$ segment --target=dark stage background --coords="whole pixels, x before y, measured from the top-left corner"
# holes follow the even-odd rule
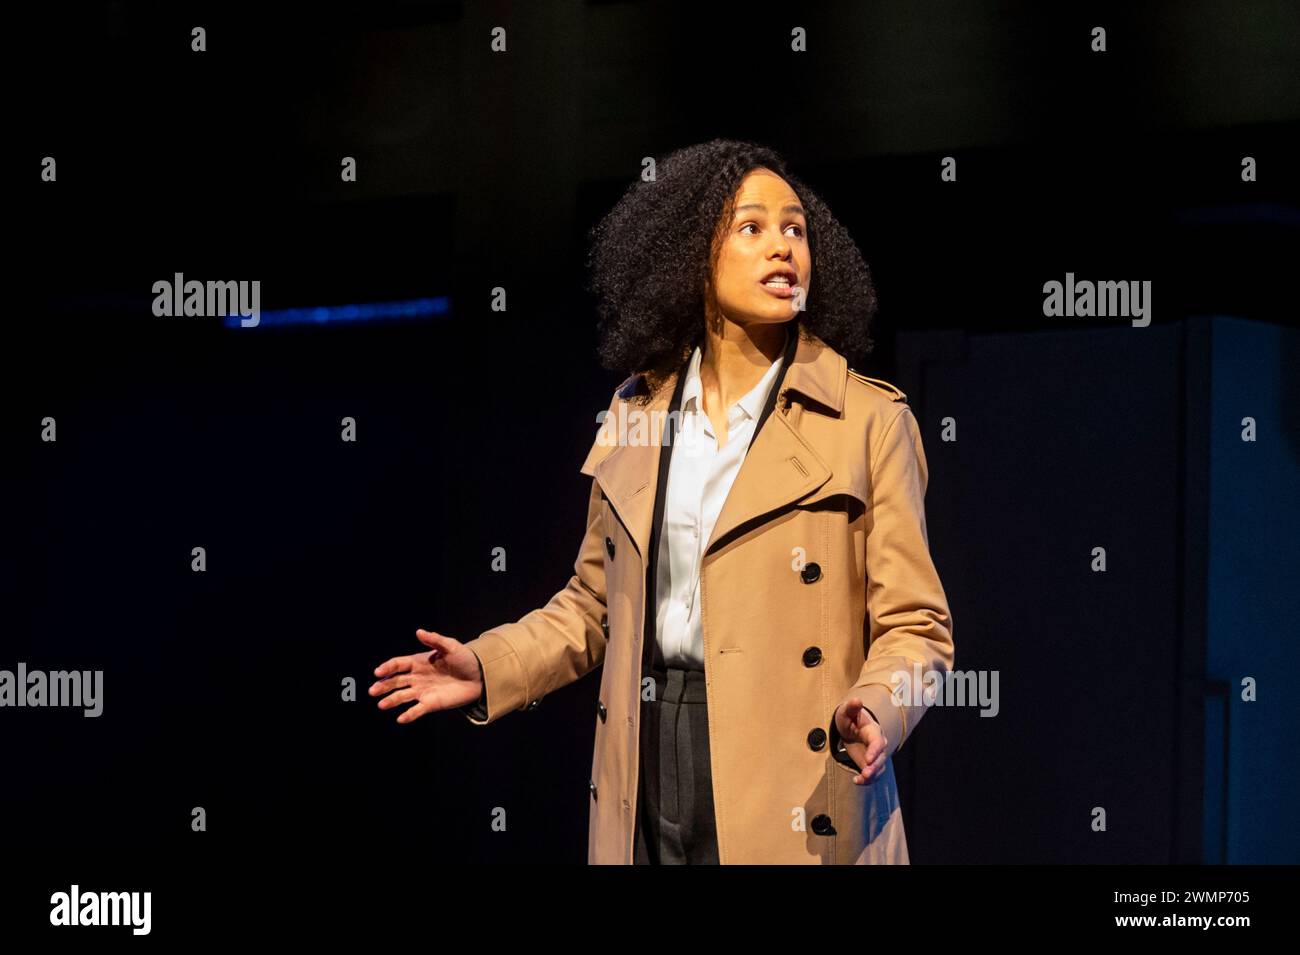
[[[715,14],[699,3],[359,3],[287,13],[129,3],[14,9],[8,146],[10,296],[4,345],[5,619],[0,668],[103,669],[104,715],[29,709],[0,711],[5,770],[0,806],[6,843],[187,851],[338,852],[361,863],[375,846],[416,844],[428,860],[584,862],[596,675],[484,729],[444,713],[400,727],[364,693],[379,661],[418,650],[417,626],[466,639],[542,604],[567,580],[582,532],[588,484],[577,472],[620,373],[597,366],[593,308],[584,293],[584,233],[640,173],[642,158],[715,137],[749,138],[781,150],[857,238],[881,292],[875,352],[862,370],[900,385],[920,420],[932,477],[927,502],[931,547],[953,611],[957,668],[1000,671],[1000,715],[936,707],[896,762],[913,862],[1297,862],[1300,788],[1295,757],[1300,481],[1296,260],[1300,207],[1300,7],[1291,2],[1208,2],[1085,6],[1068,15],[1031,3],[746,5]],[[153,317],[151,284],[181,271],[188,279],[260,279],[265,310],[445,297],[445,313],[407,320],[230,328],[216,320]],[[1152,281],[1153,323],[1044,318],[1042,284],[1078,278]],[[339,182],[340,157],[357,157],[358,182]],[[789,51],[794,25],[807,27],[809,52]],[[1237,439],[1245,415],[1260,423],[1256,444]],[[1091,832],[1091,807],[1107,807],[1108,832]],[[490,51],[492,27],[508,29],[508,53]],[[1258,680],[1259,702],[1241,702],[1240,680]],[[507,548],[508,573],[491,572],[492,548]],[[939,180],[943,156],[957,158],[957,182]],[[1107,548],[1107,573],[1089,570],[1094,546]],[[194,25],[207,27],[207,52],[190,51]],[[358,441],[340,442],[342,417],[356,418]],[[44,156],[57,158],[57,182],[39,181]],[[189,570],[194,546],[207,548],[207,572]],[[194,806],[207,809],[207,833],[190,831]],[[58,442],[40,440],[43,417],[57,419]],[[1257,160],[1258,182],[1241,181],[1242,157]],[[1089,50],[1096,25],[1107,28],[1107,52]],[[508,809],[508,832],[489,828],[496,806]],[[492,288],[507,289],[508,311],[491,310]],[[343,678],[358,681],[357,702],[340,700]],[[958,442],[940,439],[947,416],[958,420]]]

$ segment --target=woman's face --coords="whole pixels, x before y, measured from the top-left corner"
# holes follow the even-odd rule
[[[720,224],[723,232],[714,272],[716,303],[724,317],[738,324],[765,323],[777,324],[790,320],[806,301],[811,278],[811,260],[805,215],[797,196],[785,180],[762,167],[748,173],[737,191],[731,222]]]

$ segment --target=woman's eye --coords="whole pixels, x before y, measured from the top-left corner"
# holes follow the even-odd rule
[[[802,227],[797,225],[792,225],[787,227],[787,231],[791,229],[795,230],[795,234],[800,237],[804,236],[804,231]],[[753,223],[747,223],[740,228],[741,234],[746,234],[746,230],[755,229],[758,227]]]

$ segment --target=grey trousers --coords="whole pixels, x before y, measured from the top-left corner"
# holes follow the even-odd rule
[[[719,864],[711,775],[705,675],[702,670],[688,670],[671,667],[649,671],[656,683],[655,700],[641,702],[639,791],[634,864]]]

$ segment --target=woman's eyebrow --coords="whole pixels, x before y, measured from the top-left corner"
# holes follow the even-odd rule
[[[788,204],[780,210],[784,213],[794,213],[802,215],[806,218],[806,213],[800,204]],[[756,203],[748,203],[736,207],[735,211],[738,213],[744,210],[754,209],[766,211],[766,206]]]

